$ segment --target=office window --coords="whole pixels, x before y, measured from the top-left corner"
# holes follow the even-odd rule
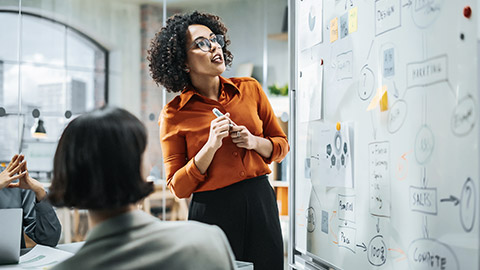
[[[53,153],[59,138],[68,122],[85,112],[104,105],[107,100],[108,73],[107,62],[108,51],[84,34],[66,25],[50,19],[32,14],[0,9],[0,79],[0,118],[2,145],[0,149],[0,162],[7,162],[13,154],[21,152],[26,155],[29,169],[41,179],[48,180],[52,169]],[[47,134],[39,136],[34,135],[40,122]]]

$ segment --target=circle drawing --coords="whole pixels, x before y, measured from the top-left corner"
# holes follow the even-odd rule
[[[473,228],[475,220],[476,208],[476,191],[475,186],[472,180],[469,177],[464,184],[462,190],[460,201],[460,217],[463,229],[467,232],[470,232]]]
[[[388,120],[388,130],[390,133],[394,133],[398,131],[403,125],[405,121],[407,114],[407,103],[403,100],[397,100],[389,111]]]
[[[415,155],[417,162],[421,165],[422,165],[426,164],[429,160],[433,152],[435,144],[434,136],[432,132],[428,126],[425,125],[421,127],[416,136],[415,145]]]
[[[428,27],[434,23],[441,13],[442,7],[444,0],[431,0],[427,1],[423,0],[414,0],[411,7],[413,20],[416,26],[423,29]]]
[[[360,79],[358,83],[358,94],[361,100],[368,100],[371,96],[374,90],[375,78],[373,71],[367,66],[369,65],[366,65],[361,69],[360,74]]]

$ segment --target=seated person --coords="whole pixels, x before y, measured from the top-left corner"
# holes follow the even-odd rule
[[[46,199],[46,192],[41,183],[29,176],[25,161],[23,155],[15,155],[6,168],[0,174],[0,209],[15,208],[23,208],[23,230],[33,241],[39,244],[50,246],[56,246],[59,240],[61,232],[61,226],[54,210],[50,204]],[[25,240],[22,233],[21,247],[25,248]],[[17,184],[12,182],[18,180]]]
[[[152,192],[153,183],[145,181],[149,170],[144,158],[147,140],[145,127],[137,118],[125,110],[111,107],[104,107],[73,119],[65,129],[61,137],[55,154],[53,176],[49,197],[53,205],[88,209],[92,227],[82,248],[72,257],[55,266],[53,269],[220,269],[235,269],[235,264],[233,254],[224,233],[218,227],[190,221],[164,222],[142,211],[138,210],[136,204]]]

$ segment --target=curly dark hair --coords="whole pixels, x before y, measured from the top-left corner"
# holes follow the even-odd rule
[[[220,34],[225,36],[225,45],[223,48],[223,56],[226,66],[231,66],[233,55],[227,48],[230,42],[226,35],[227,29],[218,16],[201,12],[195,11],[188,14],[175,14],[168,19],[165,26],[159,31],[151,41],[147,59],[149,62],[150,73],[153,79],[156,83],[164,86],[168,92],[177,92],[182,91],[185,87],[191,83],[189,74],[184,69],[184,65],[187,56],[186,47],[186,36],[189,25],[198,24],[206,26],[216,34]]]

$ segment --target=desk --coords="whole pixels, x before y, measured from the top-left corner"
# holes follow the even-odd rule
[[[56,248],[60,250],[66,251],[74,254],[83,246],[85,242],[83,240],[82,242],[78,242],[66,244],[60,244],[55,247]],[[248,262],[239,261],[235,261],[237,266],[237,269],[242,270],[254,270],[253,265],[252,263]],[[24,248],[22,249],[21,250],[21,255],[27,254],[32,248]]]
[[[83,246],[85,242],[83,240],[82,242],[78,242],[66,244],[60,244],[55,247],[56,248],[60,250],[66,251],[71,253],[75,253]],[[22,248],[20,254],[21,255],[23,255],[29,252],[32,248]]]

